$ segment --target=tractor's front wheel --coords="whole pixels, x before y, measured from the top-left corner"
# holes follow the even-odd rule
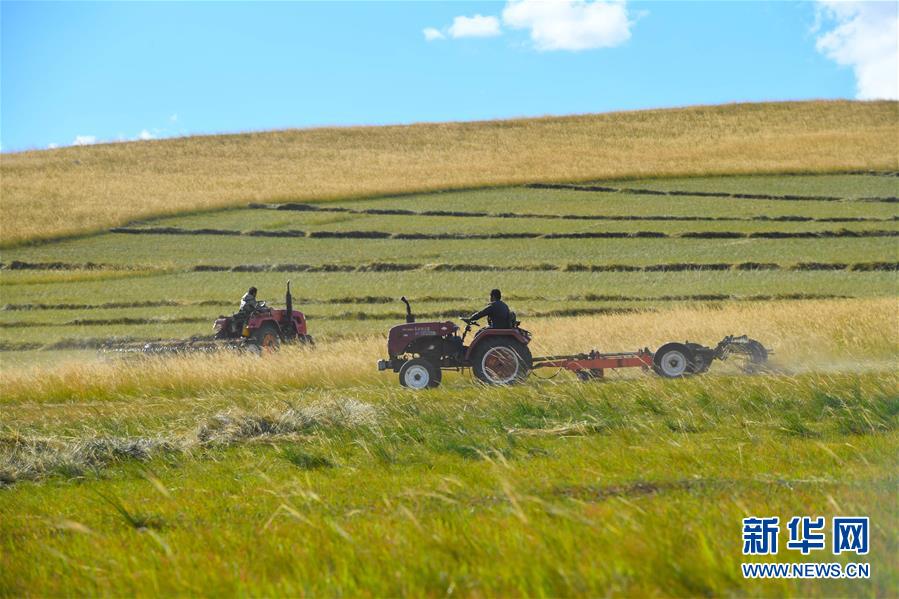
[[[433,388],[439,386],[442,378],[441,369],[428,360],[420,358],[415,358],[404,363],[400,369],[399,374],[399,381],[402,386],[418,390],[418,389]]]
[[[489,385],[509,385],[523,382],[528,376],[532,363],[532,356],[527,346],[512,339],[493,338],[485,340],[478,345],[472,358],[472,366],[475,376],[482,382]]]
[[[258,346],[263,353],[277,351],[280,347],[281,342],[279,330],[275,324],[270,322],[264,324],[258,329],[254,331],[252,337],[254,344]]]

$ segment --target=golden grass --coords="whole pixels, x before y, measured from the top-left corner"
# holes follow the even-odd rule
[[[646,346],[656,348],[665,342],[687,339],[711,345],[727,334],[748,334],[776,351],[772,365],[788,372],[850,372],[874,368],[888,370],[896,367],[899,354],[899,330],[895,300],[889,299],[747,303],[734,303],[719,307],[680,308],[659,312],[539,320],[525,324],[536,334],[531,350],[536,355],[564,352],[580,352],[595,348],[605,351],[630,351]],[[217,392],[224,388],[255,390],[293,388],[344,388],[357,385],[398,385],[395,374],[375,371],[375,361],[386,356],[384,336],[369,336],[331,342],[311,351],[289,348],[260,360],[244,354],[199,355],[91,363],[75,362],[54,367],[4,373],[0,381],[0,403],[107,400],[125,397],[186,396]]]
[[[199,137],[4,154],[1,163],[0,248],[32,241],[86,233],[152,216],[213,209],[253,201],[302,200],[306,201],[541,181],[571,181],[625,177],[797,172],[824,172],[851,169],[899,169],[895,140],[899,139],[899,102],[820,101],[816,102],[740,104],[537,119],[379,127],[327,128]]]

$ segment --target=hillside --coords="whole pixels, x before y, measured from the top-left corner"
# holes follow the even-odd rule
[[[408,126],[331,128],[185,138],[4,154],[0,163],[3,225],[0,246],[8,247],[32,241],[87,233],[149,217],[240,205],[250,201],[321,200],[543,181],[572,181],[649,176],[899,169],[895,145],[899,135],[899,103],[830,101],[730,105],[564,117],[466,123],[421,124]]]
[[[403,317],[397,293],[411,298],[420,317],[457,317],[462,306],[478,305],[486,290],[500,286],[524,320],[604,313],[667,309],[680,303],[886,297],[895,297],[899,224],[896,207],[897,177],[873,174],[649,179],[547,187],[522,186],[326,202],[321,204],[272,203],[157,219],[81,238],[5,249],[0,264],[0,350],[5,350],[3,370],[67,350],[89,350],[114,338],[146,340],[207,335],[212,317],[233,307],[237,292],[254,284],[265,299],[281,302],[287,278],[293,280],[296,303],[310,319],[316,337],[323,342],[352,333],[383,335],[384,328]]]

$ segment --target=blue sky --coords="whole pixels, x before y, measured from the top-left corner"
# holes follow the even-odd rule
[[[511,8],[505,2],[181,3],[1,3],[2,63],[0,70],[0,140],[4,152],[89,142],[324,125],[400,123],[594,112],[742,101],[866,97],[862,82],[882,79],[876,70],[895,65],[895,2],[874,6],[873,16],[814,2],[614,2],[597,11],[580,2],[557,2],[550,9],[531,0],[516,0]],[[881,32],[894,48],[879,62],[859,38],[873,39],[870,32],[838,29],[854,23],[876,28],[884,13],[893,28]],[[894,96],[895,81],[885,90],[868,90],[867,95]],[[821,45],[826,35],[838,37]]]

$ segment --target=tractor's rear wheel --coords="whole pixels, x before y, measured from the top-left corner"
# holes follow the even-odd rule
[[[532,356],[527,346],[513,339],[493,338],[481,342],[476,349],[472,358],[472,368],[475,375],[481,382],[490,385],[508,385],[520,383],[527,379],[532,363]]]
[[[280,347],[281,342],[279,330],[275,324],[270,322],[263,324],[260,328],[253,332],[252,337],[255,345],[257,345],[263,353],[277,351]]]
[[[428,360],[421,358],[415,358],[404,363],[400,369],[399,374],[399,379],[402,386],[417,390],[418,389],[433,388],[439,386],[442,379],[441,369]]]
[[[694,373],[694,366],[692,363],[692,353],[686,345],[679,343],[669,343],[662,346],[653,356],[653,368],[656,373],[666,378],[678,378],[688,376]]]

